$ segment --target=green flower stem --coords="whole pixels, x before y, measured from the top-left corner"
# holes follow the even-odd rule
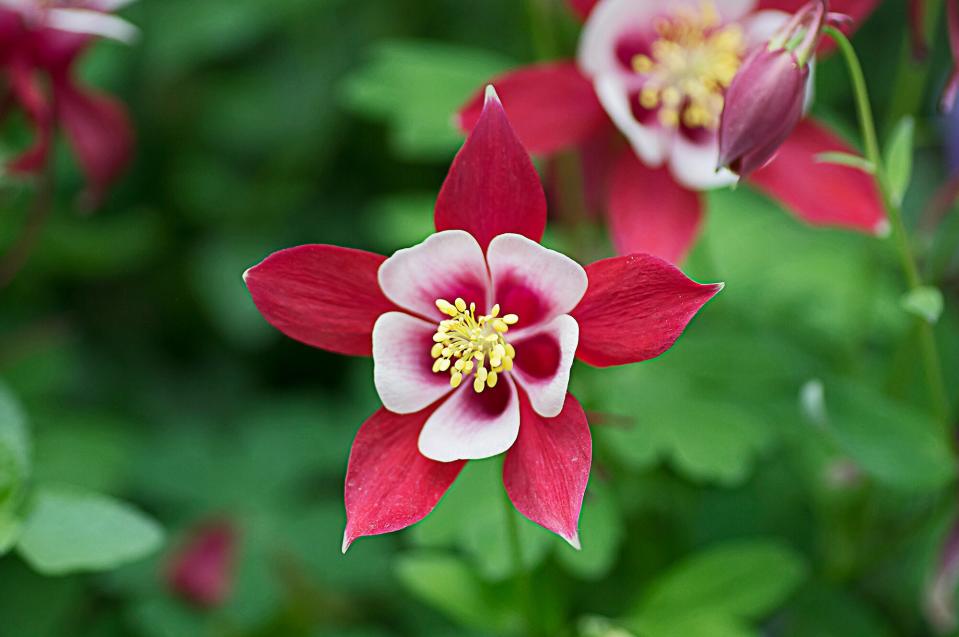
[[[504,509],[504,517],[507,528],[507,533],[512,559],[515,569],[518,584],[517,589],[524,620],[525,633],[530,637],[537,636],[535,610],[533,603],[531,579],[523,558],[523,550],[519,527],[514,508],[507,494],[504,489],[503,495]]]
[[[854,47],[845,35],[835,28],[825,26],[824,31],[836,41],[846,62],[852,83],[867,160],[871,163],[887,214],[893,239],[897,248],[902,268],[910,291],[923,284],[903,220],[901,207],[891,198],[887,173],[880,149],[873,114],[863,71]],[[917,317],[920,347],[930,400],[935,414],[945,432],[949,431],[950,409],[932,324]]]

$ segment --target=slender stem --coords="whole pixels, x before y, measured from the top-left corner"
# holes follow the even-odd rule
[[[864,145],[866,158],[873,166],[877,183],[886,209],[893,239],[897,248],[901,264],[908,286],[912,290],[922,286],[922,280],[903,219],[901,207],[891,197],[887,174],[880,148],[866,82],[860,62],[852,44],[839,30],[826,26],[824,30],[837,42],[847,65],[853,87]],[[948,432],[950,409],[932,324],[922,319],[917,319],[921,354],[931,402],[934,412],[942,425]]]
[[[536,57],[540,60],[548,60],[554,58],[557,54],[557,43],[556,34],[553,28],[553,22],[552,9],[550,5],[550,0],[527,0],[526,4],[530,22],[530,26]]]
[[[522,542],[516,515],[512,504],[504,489],[504,517],[506,525],[512,560],[514,565],[518,584],[518,593],[524,619],[526,635],[533,637],[537,634],[535,616],[532,595],[532,588],[530,575],[525,565],[523,554]]]
[[[41,235],[53,206],[54,192],[51,168],[46,168],[40,178],[34,200],[28,212],[22,233],[0,260],[0,289],[7,287],[26,264]]]

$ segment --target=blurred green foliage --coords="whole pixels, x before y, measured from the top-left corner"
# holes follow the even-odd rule
[[[250,301],[239,275],[273,250],[314,241],[390,252],[421,240],[431,231],[431,204],[461,137],[452,125],[453,110],[493,74],[535,58],[525,3],[367,0],[142,0],[124,12],[144,33],[133,47],[99,43],[84,60],[83,74],[129,103],[139,136],[136,164],[101,212],[83,217],[73,205],[82,180],[65,152],[58,161],[59,203],[28,266],[0,298],[0,548],[0,565],[0,633],[3,637],[226,636],[357,637],[513,634],[524,628],[525,604],[532,604],[541,634],[593,637],[859,637],[931,635],[920,601],[955,513],[955,452],[928,414],[909,312],[936,321],[950,389],[959,386],[959,321],[955,254],[935,260],[940,288],[905,297],[892,248],[882,240],[803,226],[748,188],[710,193],[707,229],[684,269],[699,280],[724,280],[728,287],[696,319],[674,349],[653,362],[600,371],[576,364],[572,386],[593,422],[595,464],[581,522],[581,553],[506,508],[495,460],[471,463],[432,516],[403,534],[363,539],[341,556],[343,474],[353,434],[377,405],[370,362],[335,356],[284,339],[265,324]],[[201,610],[174,596],[161,574],[193,528],[213,518],[232,521],[240,538],[231,594],[218,608]],[[932,80],[915,116],[916,153],[908,154],[912,129],[899,128],[891,150],[911,229],[945,174],[932,103],[946,67],[940,41]],[[899,64],[904,8],[885,3],[856,38],[880,112],[892,128],[903,114],[890,71]],[[816,111],[844,131],[856,130],[843,65],[828,59],[818,66]],[[3,180],[0,246],[8,246],[21,227],[32,187]],[[612,253],[599,227],[570,229],[557,220],[547,234],[552,246],[574,247],[573,231],[595,241],[589,257]],[[519,525],[525,575],[518,571],[506,540],[508,515]],[[557,45],[572,53],[576,31],[569,16],[558,16]],[[106,567],[152,550],[151,556],[105,574],[58,573]],[[23,139],[23,122],[12,121],[3,142]],[[920,247],[943,242],[917,232]]]

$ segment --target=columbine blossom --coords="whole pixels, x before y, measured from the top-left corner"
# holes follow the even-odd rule
[[[574,357],[597,367],[624,364],[656,357],[672,345],[692,317],[722,286],[695,284],[672,265],[643,253],[603,260],[586,267],[539,244],[546,222],[545,196],[532,163],[512,129],[497,96],[490,87],[477,124],[454,161],[435,205],[436,232],[422,243],[388,257],[329,245],[308,245],[277,252],[246,273],[245,280],[257,307],[268,321],[284,333],[307,344],[343,354],[374,356],[374,384],[383,405],[358,431],[350,456],[345,485],[347,520],[343,551],[358,537],[400,530],[428,515],[468,461],[506,453],[502,476],[509,498],[523,515],[578,546],[577,524],[591,463],[591,438],[583,408],[566,390]]]
[[[703,191],[733,183],[738,178],[728,170],[718,170],[718,129],[726,92],[744,59],[757,47],[762,46],[803,2],[787,0],[686,0],[666,3],[649,0],[574,1],[573,7],[585,20],[577,60],[546,63],[512,71],[494,80],[519,135],[530,152],[548,155],[564,149],[579,150],[589,202],[607,212],[613,242],[621,254],[642,250],[675,262],[682,260],[699,233],[703,215]],[[785,141],[774,160],[750,176],[749,183],[774,198],[807,223],[881,233],[887,229],[880,199],[870,176],[854,168],[819,162],[816,156],[829,151],[851,152],[851,148],[823,125],[806,116]],[[834,9],[861,21],[877,3],[873,0],[845,0],[831,3]],[[463,130],[472,129],[482,102],[477,94],[459,113]]]
[[[132,154],[133,134],[125,108],[111,97],[79,84],[73,76],[75,62],[93,39],[102,37],[128,42],[136,35],[135,27],[110,13],[132,0],[76,0],[56,2],[41,0],[0,0],[0,84],[5,84],[9,100],[24,112],[34,129],[33,145],[8,163],[7,169],[14,173],[29,174],[42,172],[48,164],[55,130],[62,127],[88,181],[87,203],[93,207],[101,201],[106,191],[129,162]]]
[[[171,592],[186,601],[199,607],[210,608],[217,606],[223,602],[229,594],[232,581],[232,573],[238,539],[238,533],[233,523],[226,519],[207,523],[195,529],[185,543],[177,549],[167,567],[165,574],[166,583]]]

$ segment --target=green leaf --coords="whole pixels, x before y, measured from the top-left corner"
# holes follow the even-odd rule
[[[400,581],[415,595],[433,607],[467,626],[488,631],[498,626],[501,632],[509,632],[505,628],[515,623],[516,619],[512,612],[513,595],[503,595],[507,592],[501,587],[497,590],[484,584],[466,563],[454,556],[421,552],[402,555],[395,564],[395,572]]]
[[[621,512],[613,494],[600,482],[594,478],[586,494],[580,521],[580,536],[582,540],[582,549],[577,551],[563,541],[558,551],[558,558],[569,571],[578,576],[587,579],[599,579],[605,576],[614,565],[625,531]]]
[[[57,575],[80,571],[94,571],[110,569],[146,556],[159,548],[163,534],[157,523],[129,505],[106,496],[67,488],[49,487],[38,489],[24,523],[17,547],[20,554],[35,570],[48,575]]]
[[[706,610],[692,608],[688,613],[681,616],[667,618],[663,617],[636,620],[629,625],[639,637],[757,637],[758,631],[748,627],[741,622],[721,614],[716,614]],[[620,637],[614,633],[614,637]]]
[[[388,121],[392,129],[392,144],[397,154],[409,158],[431,159],[449,157],[462,142],[463,135],[454,125],[453,119],[458,109],[491,78],[512,65],[510,60],[485,50],[430,42],[396,40],[381,43],[374,49],[371,61],[348,78],[342,89],[346,104],[356,112]]]
[[[806,567],[800,556],[786,546],[768,540],[740,540],[713,547],[692,556],[672,568],[653,583],[639,607],[638,617],[659,622],[687,617],[691,614],[702,614],[742,621],[755,620],[767,614],[782,604],[805,577]]]
[[[845,166],[858,169],[870,174],[874,174],[875,168],[873,164],[865,158],[858,155],[836,151],[830,151],[817,154],[814,159],[819,163],[827,163]]]
[[[933,491],[946,485],[956,474],[955,462],[946,439],[941,435],[936,424],[929,416],[910,407],[892,400],[864,384],[836,380],[825,384],[825,403],[827,415],[826,431],[833,435],[839,447],[875,479],[891,487],[911,491]]]
[[[5,385],[0,384],[0,506],[20,487],[30,471],[30,449],[25,416],[17,400]]]
[[[944,303],[942,292],[934,286],[920,286],[906,293],[901,299],[901,306],[908,312],[921,318],[931,324],[935,324],[939,319],[943,311]]]
[[[907,116],[900,120],[893,132],[890,139],[886,159],[886,169],[891,198],[896,206],[901,205],[911,178],[915,122],[911,116]]]

